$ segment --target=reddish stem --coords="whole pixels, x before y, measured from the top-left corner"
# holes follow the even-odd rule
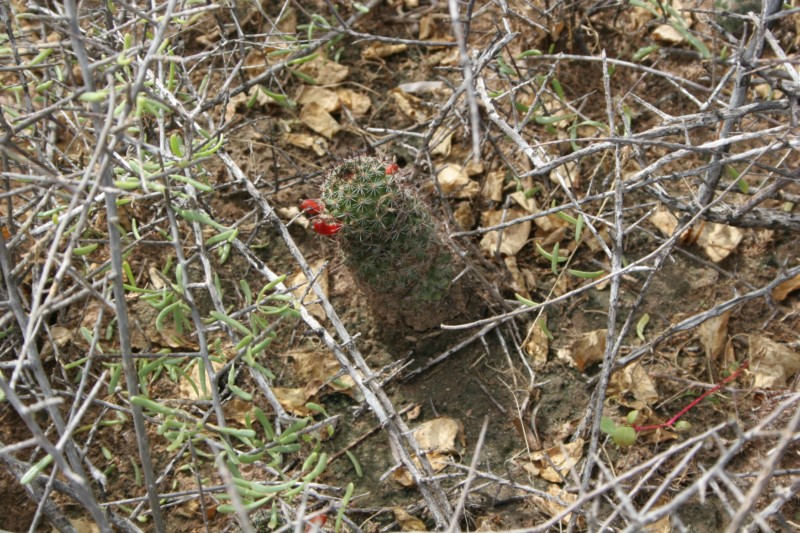
[[[655,425],[645,426],[633,426],[633,428],[636,432],[640,432],[660,429],[663,428],[672,427],[682,416],[707,397],[712,394],[718,391],[727,383],[738,377],[749,365],[749,361],[745,361],[736,371],[713,387],[694,400],[669,420],[667,422]]]

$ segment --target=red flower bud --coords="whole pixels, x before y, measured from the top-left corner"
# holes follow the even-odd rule
[[[310,199],[306,199],[301,202],[300,207],[301,211],[311,216],[316,216],[320,214],[324,211],[323,205],[319,202],[315,200]]]
[[[332,236],[338,233],[342,228],[342,224],[334,221],[328,221],[321,219],[317,219],[313,221],[313,227],[314,231],[321,235],[328,236]]]
[[[391,175],[397,173],[399,170],[399,166],[394,163],[390,163],[392,164],[387,165],[385,169],[385,174],[387,175]]]

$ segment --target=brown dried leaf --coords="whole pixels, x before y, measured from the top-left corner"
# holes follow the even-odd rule
[[[460,225],[463,230],[467,231],[473,228],[476,222],[476,219],[474,211],[470,202],[466,201],[464,202],[460,202],[453,212],[453,216],[456,222]]]
[[[298,104],[305,105],[312,102],[318,104],[321,108],[330,113],[340,109],[342,103],[337,92],[325,88],[314,86],[307,86],[303,85],[297,97]]]
[[[179,382],[179,397],[184,399],[193,400],[206,400],[211,398],[211,388],[206,370],[200,371],[201,365],[193,365],[190,373],[191,381],[184,377]],[[224,362],[217,362],[211,359],[212,368],[214,373],[218,372],[225,364]],[[205,388],[203,385],[205,382]]]
[[[659,396],[657,392],[653,381],[640,363],[636,362],[623,368],[619,371],[612,375],[609,385],[609,395],[615,395],[619,404],[639,410],[644,409],[658,401]],[[630,400],[627,395],[632,395],[634,400]]]
[[[547,361],[547,357],[549,348],[549,339],[540,325],[539,320],[545,320],[544,316],[538,320],[534,320],[529,327],[526,338],[523,342],[523,347],[525,351],[531,358],[534,365],[538,367],[544,366]]]
[[[427,119],[422,109],[422,108],[420,99],[405,92],[398,88],[391,90],[390,94],[395,104],[402,113],[416,123],[422,122]]]
[[[314,102],[310,102],[301,108],[300,117],[301,122],[314,131],[319,134],[330,140],[341,128],[337,121],[321,106]]]
[[[418,40],[425,40],[429,38],[432,34],[432,30],[434,22],[432,13],[427,13],[420,18],[419,23],[419,27]]]
[[[667,237],[669,237],[673,235],[678,225],[678,220],[665,206],[659,206],[653,214],[649,217],[650,221],[661,233]]]
[[[800,370],[800,355],[786,345],[780,344],[760,335],[749,335],[749,350],[750,368],[754,375],[754,388],[776,388],[785,387],[788,379]]]
[[[439,472],[445,468],[450,460],[450,455],[434,451],[426,453],[426,457],[434,473]],[[395,481],[406,487],[412,487],[416,485],[413,477],[405,467],[401,466],[392,472],[391,478]],[[414,457],[413,461],[417,468],[421,469],[421,465],[418,458]]]
[[[444,469],[450,460],[450,455],[460,453],[465,447],[462,423],[450,417],[440,417],[423,423],[414,430],[414,436],[423,450],[431,450],[425,454],[433,471],[438,472]],[[391,478],[406,487],[414,486],[414,479],[405,467],[401,467],[392,472]],[[416,465],[420,466],[419,460],[415,456],[414,461]]]
[[[484,182],[482,193],[484,197],[495,202],[501,202],[503,199],[503,189],[505,177],[505,172],[501,170],[489,172]]]
[[[561,514],[566,508],[566,507],[554,501],[537,496],[531,498],[538,509],[552,518]],[[558,498],[568,504],[574,503],[577,499],[577,494],[573,494],[563,491],[559,485],[555,484],[550,484],[546,491],[551,495]],[[571,521],[571,513],[562,517],[561,522],[566,525]],[[579,527],[583,529],[583,517],[579,517]]]
[[[343,82],[349,76],[349,67],[340,64],[322,57],[318,58],[303,64],[298,70],[314,79],[317,84],[322,86],[333,85]]]
[[[534,197],[526,197],[524,191],[518,191],[511,194],[510,196],[518,205],[524,209],[530,214],[534,214],[540,211],[539,207]]]
[[[531,229],[531,225],[530,221],[526,221],[503,229],[502,234],[502,240],[499,252],[505,255],[511,256],[515,255],[524,247],[528,240]],[[480,248],[489,255],[493,255],[497,249],[497,245],[499,236],[497,231],[491,231],[486,233],[480,242]],[[484,212],[482,218],[482,226],[487,227],[499,224],[502,219],[503,214],[503,210],[490,210]],[[526,215],[527,213],[519,209],[512,208],[508,210],[505,221],[508,222]]]
[[[569,475],[569,471],[580,461],[583,451],[584,439],[577,439],[576,441],[569,443],[553,446],[545,450],[534,452],[529,455],[531,463],[526,463],[522,466],[532,474],[554,483],[562,483]]]
[[[432,146],[431,155],[445,157],[450,155],[452,144],[453,130],[448,128],[441,127],[436,131],[432,137],[430,145]]]
[[[514,292],[527,299],[531,298],[528,288],[526,279],[523,275],[518,266],[517,258],[514,256],[507,256],[503,258],[506,267],[511,275],[512,283],[511,285]]]
[[[396,520],[400,525],[402,531],[428,531],[423,521],[413,516],[401,507],[393,507],[392,510]]]
[[[300,383],[327,383],[331,378],[339,373],[341,367],[333,354],[326,350],[317,350],[298,349],[287,352],[286,356],[294,360],[294,375]],[[359,401],[363,400],[362,394],[350,376],[346,375],[328,383],[328,387],[333,390],[347,395]]]
[[[50,329],[50,335],[52,336],[53,340],[58,348],[63,348],[65,345],[73,340],[74,336],[73,332],[67,328],[60,326],[55,326]]]
[[[651,37],[656,41],[667,44],[672,45],[680,44],[684,40],[682,35],[670,24],[662,24],[655,28],[651,34]]]
[[[785,281],[780,284],[773,289],[772,294],[773,299],[778,302],[785,300],[788,294],[800,288],[800,274],[792,278]]]
[[[326,319],[326,314],[321,304],[317,303],[308,303],[318,299],[316,292],[309,287],[307,278],[304,273],[301,271],[296,273],[289,279],[289,287],[297,286],[293,293],[297,299],[303,298],[303,303],[311,314],[321,320]],[[328,296],[329,279],[328,278],[328,270],[324,269],[316,278],[316,282],[326,297]],[[311,265],[312,271],[317,272],[322,268],[324,261],[320,260]]]
[[[400,484],[405,487],[411,487],[415,486],[415,482],[412,476],[408,470],[404,467],[399,467],[392,472],[390,477],[394,481]],[[416,457],[415,460],[416,463]]]
[[[362,49],[361,56],[363,60],[376,60],[383,59],[392,55],[404,52],[407,50],[408,46],[403,43],[377,43],[377,42],[369,45]]]
[[[660,428],[651,432],[647,432],[636,440],[642,444],[657,444],[661,442],[678,439],[678,434],[665,428]],[[661,423],[662,421],[657,422]]]
[[[578,171],[577,163],[571,161],[552,170],[549,174],[549,178],[555,185],[560,185],[559,175],[563,178],[566,185],[571,188],[575,188],[580,187],[580,174]]]
[[[436,178],[444,194],[454,196],[457,198],[470,198],[474,197],[478,194],[480,187],[476,181],[470,179],[462,166],[454,164],[446,164],[438,173]]]
[[[328,153],[328,146],[327,142],[324,138],[309,134],[287,133],[282,136],[286,142],[296,147],[307,150],[313,150],[317,155],[322,156]]]
[[[700,325],[698,329],[698,335],[701,343],[709,360],[716,361],[724,351],[728,336],[728,322],[732,311],[727,311],[720,316],[709,319]]]
[[[304,417],[312,414],[312,411],[305,407],[310,397],[306,395],[306,388],[294,388],[272,387],[273,392],[278,401],[285,410],[296,416]]]
[[[252,412],[253,404],[238,397],[232,397],[232,399],[226,401],[223,407],[223,411],[225,414],[225,419],[227,424],[230,420],[235,420],[239,425],[244,426],[246,422],[245,418],[247,414]]]
[[[464,437],[462,424],[455,419],[448,417],[440,417],[425,422],[416,428],[413,433],[421,448],[427,450],[432,450],[444,454],[460,453],[463,447],[463,443]]]
[[[714,223],[705,224],[698,240],[698,244],[703,247],[706,254],[713,262],[717,263],[723,260],[737,248],[744,236],[744,232],[740,228]]]
[[[100,533],[100,529],[94,521],[88,519],[82,518],[69,519],[69,521],[76,533]]]
[[[606,346],[607,329],[597,329],[583,334],[573,342],[567,353],[577,369],[582,372],[589,366],[603,361],[604,354]]]
[[[347,88],[338,88],[336,92],[342,104],[347,107],[355,118],[363,117],[371,107],[371,101],[368,96]]]
[[[655,522],[648,524],[643,527],[643,533],[671,533],[673,530],[671,522],[671,518],[668,514]]]

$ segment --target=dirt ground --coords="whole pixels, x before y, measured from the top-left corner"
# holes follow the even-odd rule
[[[178,262],[172,230],[189,261],[185,274],[209,339],[235,366],[216,383],[227,419],[235,428],[255,427],[253,408],[260,407],[271,421],[280,418],[252,372],[244,370],[232,344],[209,316],[218,306],[208,285],[218,284],[225,309],[243,321],[254,310],[247,294],[267,284],[253,259],[233,249],[225,262],[216,252],[197,253],[214,229],[164,208],[168,204],[207,213],[218,225],[239,230],[235,237],[291,288],[308,289],[288,239],[319,275],[324,294],[404,423],[413,428],[431,422],[439,447],[429,457],[441,490],[455,506],[476,451],[480,457],[461,525],[469,530],[494,531],[538,527],[562,513],[565,505],[597,489],[601,495],[551,526],[551,530],[726,531],[782,438],[795,432],[748,516],[781,502],[765,519],[774,530],[800,525],[800,499],[782,494],[797,489],[796,404],[800,319],[799,277],[721,312],[723,302],[760,290],[798,266],[798,231],[789,223],[740,228],[700,218],[668,248],[663,247],[686,214],[665,199],[692,204],[703,184],[698,168],[726,154],[715,146],[668,157],[720,138],[719,119],[708,112],[706,124],[650,139],[647,134],[680,118],[706,113],[711,91],[730,70],[736,36],[720,34],[711,2],[674,3],[683,22],[628,4],[523,2],[473,4],[467,47],[476,56],[515,32],[479,76],[504,119],[552,161],[609,138],[634,137],[640,141],[594,151],[558,167],[567,185],[552,172],[525,177],[537,167],[511,134],[496,126],[484,101],[479,103],[481,154],[473,160],[469,97],[447,104],[464,78],[453,36],[446,4],[395,0],[373,3],[348,35],[324,41],[313,60],[275,67],[285,57],[267,36],[279,30],[300,40],[324,34],[318,14],[331,21],[359,16],[357,3],[339,3],[335,18],[326,2],[237,4],[212,16],[206,12],[171,34],[173,53],[184,58],[184,106],[204,105],[226,136],[222,149],[192,168],[214,192],[138,193],[120,206],[126,261],[142,289],[182,285],[165,263]],[[331,422],[331,435],[313,434],[279,463],[282,479],[260,462],[238,465],[243,480],[280,481],[307,471],[307,458],[328,453],[329,461],[304,497],[278,499],[250,515],[253,531],[268,531],[319,511],[328,519],[313,523],[331,532],[348,482],[354,485],[345,516],[363,531],[417,530],[441,527],[414,483],[384,423],[377,419],[358,387],[340,385],[345,373],[310,322],[287,316],[274,323],[275,337],[260,359],[281,406],[294,419]],[[337,240],[313,232],[314,219],[298,211],[302,199],[319,199],[327,172],[343,160],[363,153],[400,166],[400,176],[435,216],[464,273],[452,289],[458,296],[420,318],[463,328],[417,330],[387,318],[409,315],[396,300],[369,293],[344,265]],[[101,280],[112,253],[104,207],[91,211],[79,244],[99,244],[61,284],[65,303],[47,314],[36,344],[66,420],[81,373],[93,330],[101,333],[90,388],[120,350],[115,314],[96,297],[107,285],[71,302],[69,291]],[[780,64],[774,47],[765,51],[746,101],[786,106],[745,115],[735,133],[768,132],[736,142],[733,153],[765,149],[752,157],[730,162],[717,191],[726,206],[739,206],[779,178],[790,180],[758,205],[781,221],[796,218],[798,130],[772,68]],[[177,456],[161,425],[167,414],[150,411],[146,421],[168,532],[239,531],[241,526],[224,508],[225,480],[212,456]],[[127,392],[103,388],[74,438],[99,473],[92,481],[98,500],[127,517],[145,496]],[[38,218],[28,205],[41,196],[13,174],[25,164],[9,161],[3,148],[8,203],[0,215],[27,238],[16,240],[9,256],[26,267],[15,283],[29,306],[49,244],[31,229],[60,219],[58,213]],[[139,293],[128,291],[133,352],[178,357],[201,350],[196,325],[187,318],[185,330]],[[54,167],[74,173],[45,207],[63,206],[92,153],[92,138],[77,141],[71,113],[53,120]],[[211,416],[214,401],[188,394],[181,376],[143,372],[144,354],[138,368],[150,396],[196,417]],[[0,530],[27,531],[37,510],[15,478],[0,468]],[[592,438],[600,382],[602,414],[619,427],[659,426],[733,373],[730,381],[681,416],[688,426],[639,431],[634,443],[621,446],[606,432]],[[8,402],[0,403],[0,448],[31,437],[25,423]],[[799,14],[778,19],[772,30],[776,43],[797,67]],[[24,338],[8,310],[2,356],[4,380],[11,374]],[[148,143],[188,129],[183,113],[170,120],[139,121]],[[646,165],[666,158],[652,187],[631,187],[617,206],[606,192],[636,181]],[[610,280],[617,220],[625,227],[618,269],[641,260],[644,267],[621,276],[617,291]],[[81,531],[93,531],[86,509],[58,491],[52,498]],[[273,218],[219,156],[224,151],[278,216]],[[551,208],[565,205],[562,215],[552,214],[489,233],[487,228]],[[337,329],[313,296],[302,301],[328,332]],[[494,318],[524,308],[522,302],[547,304],[478,332]],[[632,358],[624,368],[605,365],[606,344],[618,341],[615,359]],[[595,477],[582,481],[590,442],[596,443]],[[665,517],[647,514],[685,495],[685,503]],[[624,338],[606,337],[611,312],[618,312],[615,328],[628,327]],[[19,92],[0,94],[4,107],[20,109]],[[15,458],[33,464],[43,456],[35,446]],[[614,103],[618,131],[609,135],[607,105]],[[36,152],[39,131],[27,134],[25,151]],[[142,531],[157,530],[143,505]],[[701,43],[673,34],[686,26]],[[220,489],[197,497],[198,482]],[[705,486],[704,475],[718,470],[725,475]],[[424,138],[432,121],[440,122],[433,140]],[[35,379],[23,372],[26,391],[35,391]],[[20,85],[14,74],[5,72],[4,86]],[[652,459],[647,471],[624,477]],[[81,79],[78,66],[64,86]],[[43,410],[33,418],[49,426]],[[773,361],[779,378],[764,370]],[[679,447],[697,437],[702,444]],[[43,520],[36,531],[51,531]]]

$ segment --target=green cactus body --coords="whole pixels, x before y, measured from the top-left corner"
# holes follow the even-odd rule
[[[342,163],[331,172],[325,183],[322,198],[326,213],[343,226],[337,234],[347,265],[355,272],[357,277],[378,293],[409,294],[420,301],[433,301],[441,299],[446,293],[453,274],[451,254],[440,238],[434,220],[426,207],[413,192],[402,186],[393,175],[387,175],[385,165],[374,157],[356,157]]]

